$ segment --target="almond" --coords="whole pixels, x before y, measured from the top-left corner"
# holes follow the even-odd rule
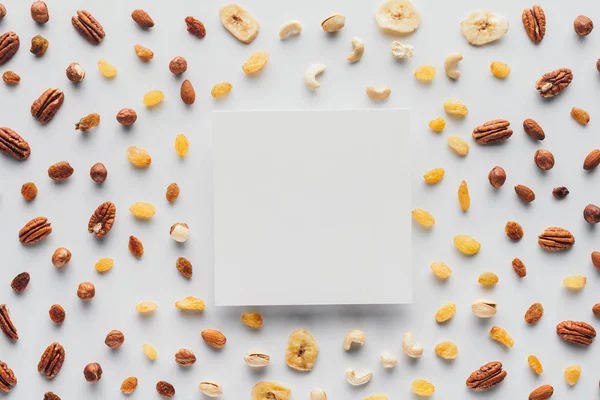
[[[552,386],[550,385],[542,385],[534,390],[529,396],[528,400],[546,400],[552,397],[554,390]]]
[[[514,189],[519,199],[526,203],[530,203],[534,201],[535,199],[535,193],[528,187],[524,185],[517,185]]]
[[[226,343],[226,338],[220,331],[211,329],[206,330],[202,331],[201,335],[205,342],[212,347],[219,349],[223,347]]]
[[[190,81],[188,80],[184,80],[181,86],[180,94],[182,100],[186,105],[190,105],[194,103],[195,102],[195,98],[196,96],[195,91]]]
[[[595,169],[599,164],[600,166],[600,149],[595,149],[589,153],[585,159],[583,166],[583,170],[589,171]]]
[[[154,21],[146,11],[140,9],[136,9],[132,12],[131,16],[132,18],[140,27],[145,28],[152,28],[154,25]]]
[[[59,181],[65,180],[73,174],[74,170],[72,166],[66,161],[62,161],[51,165],[48,169],[48,175],[52,180]]]

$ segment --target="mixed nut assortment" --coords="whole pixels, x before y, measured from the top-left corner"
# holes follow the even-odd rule
[[[411,0],[386,0],[376,9],[375,20],[380,30],[393,35],[406,35],[418,30],[422,17]],[[479,10],[473,12],[459,24],[462,33],[470,45],[482,46],[502,38],[509,29],[508,19],[491,11]],[[287,365],[294,370],[311,371],[317,361],[320,347],[312,334],[303,328],[290,334],[285,357]],[[260,24],[250,12],[235,3],[221,7],[219,14],[220,23],[233,37],[245,44],[251,43],[260,32]],[[494,119],[473,128],[472,138],[478,146],[501,145],[515,134],[508,119]],[[508,374],[500,361],[491,361],[472,372],[466,380],[466,387],[473,391],[485,391],[501,384]],[[41,124],[50,123],[65,101],[65,94],[59,88],[49,88],[33,101],[30,114]],[[564,342],[590,347],[596,335],[595,328],[586,322],[566,320],[556,324],[556,334]],[[543,98],[551,98],[562,93],[573,80],[573,73],[567,67],[544,73],[533,86]],[[96,207],[90,217],[87,231],[100,240],[110,232],[116,220],[117,205],[107,200]],[[102,25],[88,10],[78,10],[71,20],[74,29],[90,44],[99,45],[107,35]],[[0,152],[17,160],[26,160],[31,154],[30,144],[10,127],[0,127]],[[573,234],[563,227],[549,227],[538,235],[538,246],[549,252],[566,251],[576,243]],[[40,357],[37,371],[49,380],[60,374],[66,356],[65,348],[55,341],[49,345]],[[546,16],[541,6],[535,5],[522,12],[522,23],[526,34],[536,46],[544,39],[546,32]],[[17,237],[23,245],[34,245],[52,234],[52,225],[46,216],[38,216],[25,223]],[[259,382],[252,389],[252,400],[286,400],[291,398],[291,389],[274,382]],[[19,50],[20,38],[14,31],[0,35],[0,65],[7,63]],[[246,74],[254,74],[266,66],[270,55],[265,51],[255,51],[241,67]],[[454,245],[463,255],[472,256],[479,252],[481,244],[471,236],[461,234],[454,237]],[[6,304],[0,304],[0,329],[11,341],[18,341],[19,337]],[[132,146],[127,149],[127,158],[135,168],[147,168],[153,159],[145,149]],[[68,180],[75,170],[66,160],[48,166],[48,178],[57,181]],[[472,312],[476,318],[492,318],[497,312],[497,302],[481,299],[472,303]],[[318,90],[322,85],[316,78],[328,68],[323,64],[312,64],[305,70],[304,81],[309,90]],[[444,70],[449,79],[456,80],[461,76],[458,66],[464,56],[456,51],[444,59]],[[9,392],[18,382],[13,370],[0,360],[0,391]],[[371,382],[374,372],[347,368],[345,375],[349,385],[358,386]],[[538,149],[533,156],[535,165],[542,171],[551,170],[555,164],[554,155],[547,149]],[[49,8],[44,1],[37,0],[31,6],[31,18],[40,25],[50,22]],[[200,334],[207,345],[219,349],[226,345],[227,337],[219,330],[207,329]],[[445,112],[453,118],[462,118],[468,114],[468,106],[459,100],[449,99],[443,103]],[[453,341],[443,341],[435,346],[435,354],[447,361],[458,357],[458,347]],[[321,29],[328,34],[345,28],[346,16],[335,14],[321,21]],[[352,330],[344,337],[343,346],[346,351],[361,348],[367,336],[360,330]],[[402,348],[407,357],[420,358],[425,348],[416,345],[413,333],[405,332]],[[136,219],[151,219],[155,213],[155,207],[149,203],[136,202],[128,209]],[[534,140],[543,141],[546,133],[537,121],[527,118],[523,123],[523,131]],[[251,368],[264,368],[270,364],[270,355],[251,351],[243,359]],[[366,95],[374,101],[384,101],[391,96],[391,87],[368,84]],[[502,167],[496,165],[488,174],[489,185],[498,190],[505,184],[508,175]],[[345,56],[349,63],[359,62],[365,51],[365,41],[355,36],[351,41],[352,51]],[[188,33],[202,39],[207,33],[204,23],[189,15],[184,20]],[[85,381],[93,384],[101,380],[103,371],[100,364],[92,361],[83,368]],[[515,341],[506,330],[494,325],[489,332],[490,338],[507,347],[512,347]],[[435,319],[441,325],[452,319],[458,310],[455,303],[447,303],[436,310]],[[574,30],[578,36],[588,36],[593,30],[593,21],[582,14],[574,20]],[[391,45],[392,56],[400,59],[413,58],[414,47],[394,40]],[[431,65],[421,65],[414,72],[415,79],[426,85],[436,77],[436,68]],[[136,9],[130,16],[140,28],[148,30],[156,25],[147,11]],[[281,41],[300,34],[303,28],[300,22],[292,20],[283,25],[278,34]],[[415,379],[410,388],[418,396],[432,396],[436,387],[427,380]],[[458,155],[464,157],[469,153],[469,142],[458,136],[448,136],[448,145]],[[176,242],[185,243],[189,236],[189,225],[179,221],[170,228],[170,235]],[[75,61],[65,69],[67,79],[76,84],[85,80],[86,71]],[[196,92],[190,80],[183,80],[179,96],[185,105],[195,104]],[[64,267],[71,259],[71,250],[63,247],[54,250],[51,260],[56,269]],[[175,303],[179,309],[203,311],[206,305],[202,299],[190,296]],[[434,216],[423,208],[412,211],[413,219],[426,229],[435,226]],[[533,303],[525,313],[524,323],[535,325],[545,313],[541,303]],[[197,360],[192,350],[181,348],[175,355],[175,362],[183,367],[191,367]],[[42,58],[50,46],[47,39],[37,34],[31,41],[31,53]],[[93,112],[75,124],[75,130],[86,131],[100,125],[100,115]],[[134,109],[124,107],[115,117],[122,126],[132,126],[139,117]],[[462,181],[457,191],[459,207],[465,212],[471,207],[467,181]],[[97,294],[93,282],[81,282],[76,295],[83,301],[91,301]],[[90,179],[101,185],[109,176],[106,167],[100,162],[90,167]],[[517,196],[524,203],[534,202],[537,194],[530,188],[520,183],[513,188]],[[24,271],[13,279],[9,286],[17,293],[25,291],[30,281],[30,274]],[[126,339],[122,331],[112,330],[106,335],[105,344],[112,349],[122,346]],[[164,93],[158,89],[144,94],[143,103],[146,107],[156,107],[164,100]],[[508,221],[504,232],[513,241],[520,241],[525,233],[518,222]],[[244,313],[241,318],[243,324],[252,329],[260,329],[264,320],[259,313]],[[600,166],[600,149],[593,149],[583,161],[583,170],[590,171]],[[215,382],[201,382],[198,389],[206,396],[219,397],[224,389]],[[170,73],[181,76],[188,68],[187,59],[177,55],[169,64]],[[551,398],[555,389],[546,384],[532,390],[529,400],[541,400]],[[583,212],[584,220],[591,224],[600,223],[600,207],[590,203]],[[505,79],[512,71],[506,63],[492,62],[489,70],[497,79]],[[59,304],[53,304],[48,311],[50,320],[61,325],[65,320],[67,311]],[[144,257],[144,244],[136,236],[129,236],[128,249],[135,258]],[[437,278],[444,280],[451,276],[452,271],[444,262],[433,262],[430,267]],[[193,273],[192,262],[181,256],[176,262],[176,268],[183,277],[190,279]],[[109,80],[118,74],[117,68],[101,58],[96,64],[102,75]],[[564,375],[569,386],[576,384],[582,371],[577,364],[565,368]],[[234,88],[228,81],[214,84],[210,94],[215,98],[223,97]],[[26,201],[35,201],[38,189],[33,181],[22,185],[21,194]],[[564,286],[579,291],[586,283],[586,277],[575,275],[565,278]],[[444,178],[444,168],[437,168],[423,174],[427,184],[436,184]],[[175,142],[175,151],[181,157],[185,157],[190,145],[185,135],[179,134]],[[165,381],[158,381],[155,390],[164,397],[171,398],[176,392],[173,385]],[[587,111],[573,106],[570,117],[585,126],[591,119]],[[142,61],[152,61],[155,52],[137,43],[133,50]],[[120,390],[125,394],[132,394],[138,385],[136,376],[123,379]],[[498,276],[491,271],[479,275],[478,283],[488,287],[497,284]],[[15,71],[5,71],[1,77],[7,85],[19,85],[21,78]],[[166,190],[166,200],[173,204],[181,191],[176,183],[171,183]],[[515,258],[511,265],[519,278],[526,278],[527,270],[522,260]],[[394,368],[399,360],[393,355],[385,352],[381,357],[382,368]],[[101,258],[94,266],[102,274],[113,267],[113,258]],[[138,313],[151,313],[159,306],[149,300],[135,306]],[[428,123],[432,131],[442,133],[447,123],[442,116]],[[543,372],[542,364],[534,354],[527,361],[536,375]],[[157,350],[150,344],[145,344],[142,351],[151,361],[157,358]],[[569,189],[561,185],[551,192],[556,199],[564,199],[569,193]],[[310,400],[323,400],[328,398],[323,390],[316,388],[310,392]],[[593,265],[600,270],[600,252],[594,251],[591,256]],[[58,395],[48,391],[43,398],[49,400],[61,400]],[[372,395],[365,400],[385,400],[387,395]],[[6,8],[0,3],[0,20],[8,14]],[[600,317],[600,303],[593,306],[592,313]],[[600,58],[596,66],[600,72]]]

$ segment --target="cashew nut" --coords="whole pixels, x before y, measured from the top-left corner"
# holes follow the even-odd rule
[[[366,337],[364,332],[360,330],[352,330],[345,336],[344,341],[344,350],[349,351],[352,347],[354,343],[360,347],[364,345]]]
[[[387,352],[386,352],[381,355],[381,361],[383,368],[390,369],[390,368],[394,368],[398,362],[397,358],[393,355]]]
[[[405,354],[412,358],[418,358],[422,356],[424,350],[423,347],[418,347],[414,345],[414,340],[412,332],[406,332],[404,336],[403,343],[403,349]]]
[[[372,377],[372,371],[366,371],[358,376],[352,368],[348,368],[345,373],[347,382],[354,386],[360,386],[366,384],[371,381]]]
[[[326,65],[322,64],[313,64],[308,67],[305,73],[305,82],[307,87],[311,90],[316,90],[320,88],[320,83],[316,80],[316,76],[322,73],[326,70]]]
[[[397,41],[393,41],[391,47],[392,54],[395,58],[404,59],[411,58],[413,57],[414,47],[409,45],[404,45],[401,43]]]
[[[316,388],[314,389],[312,389],[310,393],[310,400],[327,400],[327,396],[325,392],[323,390]]]
[[[373,100],[384,100],[388,98],[389,97],[391,93],[391,89],[389,86],[385,86],[380,88],[378,88],[373,85],[367,85],[366,89],[366,93],[369,98]]]
[[[364,41],[357,37],[354,37],[352,41],[353,51],[347,55],[347,59],[350,63],[354,63],[360,60],[364,52]]]
[[[287,22],[280,28],[279,35],[280,39],[283,40],[287,39],[289,36],[296,35],[300,34],[302,30],[302,26],[299,21],[293,20],[291,20]]]
[[[463,59],[463,55],[459,52],[455,52],[447,56],[444,62],[444,68],[446,73],[449,78],[454,79],[458,79],[461,75],[460,71],[457,70],[458,62]]]

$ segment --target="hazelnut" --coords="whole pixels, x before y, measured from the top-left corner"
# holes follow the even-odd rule
[[[5,6],[1,3],[0,4],[0,20],[2,20],[6,15],[7,11]]]
[[[49,312],[50,319],[55,323],[58,324],[62,324],[66,318],[66,314],[64,309],[61,305],[57,304],[55,304],[50,307]]]
[[[575,19],[574,24],[574,29],[576,33],[580,36],[585,36],[589,35],[592,31],[594,26],[592,21],[589,17],[582,15],[580,15]]]
[[[535,152],[534,157],[534,161],[538,168],[545,171],[552,169],[554,166],[555,160],[553,155],[549,150],[540,149]]]
[[[175,359],[178,364],[184,367],[188,367],[194,364],[197,360],[195,355],[191,350],[185,349],[180,349],[176,352],[175,357]]]
[[[117,121],[121,124],[125,126],[131,126],[137,119],[137,115],[135,111],[135,110],[128,108],[124,108],[119,111],[119,112],[116,117]]]
[[[596,67],[599,72],[600,72],[600,59],[598,59],[596,63]]]
[[[41,1],[35,1],[31,6],[30,10],[32,19],[37,23],[44,24],[49,21],[49,15],[48,8],[45,2]]]
[[[120,347],[123,344],[125,339],[124,335],[121,331],[117,330],[111,330],[107,335],[105,339],[105,344],[109,347],[113,349]]]
[[[70,251],[66,248],[62,247],[58,248],[57,248],[53,254],[52,259],[52,263],[55,267],[60,268],[66,265],[70,260],[72,255]]]
[[[87,382],[92,384],[96,383],[101,379],[102,373],[103,372],[101,367],[99,363],[94,362],[94,363],[87,364],[83,370],[84,376]]]
[[[69,80],[74,83],[78,83],[82,81],[85,77],[85,71],[81,66],[81,65],[75,62],[69,65],[66,70],[66,75]]]
[[[38,190],[36,186],[33,182],[28,182],[24,184],[23,184],[21,189],[21,193],[23,197],[26,201],[29,201],[33,200],[37,196]]]
[[[187,224],[183,223],[177,223],[172,226],[170,230],[170,234],[171,238],[177,242],[182,243],[187,241],[189,236],[189,227]]]
[[[506,174],[505,170],[501,167],[497,166],[495,166],[490,172],[488,175],[488,178],[491,185],[495,188],[500,188],[505,183],[506,179]]]
[[[594,251],[591,253],[591,257],[593,265],[599,270],[600,270],[600,251]]]
[[[107,176],[107,170],[103,163],[96,163],[91,167],[90,172],[90,176],[93,181],[97,183],[102,183],[106,180]]]
[[[169,68],[172,73],[176,75],[178,75],[184,73],[187,69],[187,63],[186,59],[180,56],[176,56],[178,57],[173,58],[169,64]]]
[[[92,299],[95,295],[95,287],[92,283],[88,282],[82,282],[79,286],[77,292],[77,296],[81,299],[85,301],[88,301]]]
[[[592,204],[588,204],[585,208],[583,213],[585,221],[591,224],[595,224],[600,223],[600,207],[597,206]]]

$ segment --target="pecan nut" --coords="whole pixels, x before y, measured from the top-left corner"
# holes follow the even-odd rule
[[[14,341],[18,340],[17,330],[10,318],[9,312],[6,304],[0,304],[0,330],[10,339]]]
[[[541,126],[540,126],[538,122],[532,119],[526,119],[523,123],[523,127],[526,133],[532,138],[536,140],[544,140],[545,138],[545,133]]]
[[[19,37],[16,33],[11,31],[12,32],[7,32],[0,36],[0,65],[2,65],[9,61],[16,53],[18,50],[20,45],[20,41]]]
[[[509,121],[501,119],[489,121],[475,128],[472,133],[472,136],[478,144],[484,145],[500,143],[505,141],[511,137],[513,133],[513,129],[509,129],[510,123]]]
[[[502,362],[489,362],[481,367],[481,368],[473,372],[469,377],[466,382],[467,387],[471,390],[476,391],[483,391],[491,389],[503,381],[507,375],[507,372],[502,369]]]
[[[562,251],[566,250],[570,248],[574,245],[575,241],[574,236],[567,230],[559,227],[549,227],[544,230],[538,237],[538,242],[539,246],[548,251],[553,252]]]
[[[6,127],[0,127],[0,152],[1,152],[19,160],[23,160],[27,159],[30,155],[31,151],[30,147],[27,141],[22,138],[21,136],[11,129]]]
[[[43,93],[39,98],[34,101],[31,107],[31,115],[43,124],[47,123],[54,118],[55,115],[62,106],[64,99],[64,93],[60,90],[56,88],[50,88]]]
[[[42,355],[39,363],[38,364],[38,371],[40,374],[44,374],[47,379],[51,379],[55,377],[60,371],[64,362],[65,358],[65,351],[63,346],[56,341],[48,346]]]
[[[539,91],[541,96],[545,98],[550,98],[560,94],[563,90],[567,88],[573,79],[573,75],[571,70],[567,68],[561,68],[556,70],[546,73],[536,82],[536,89]]]
[[[12,370],[8,367],[6,363],[5,363],[0,360],[0,392],[3,392],[7,393],[11,391],[11,388],[17,384],[17,379],[14,374]]]
[[[525,9],[522,14],[522,19],[523,25],[527,34],[531,41],[535,44],[539,44],[543,39],[545,35],[546,31],[546,19],[545,14],[542,8],[538,5],[534,5],[532,9]]]
[[[98,44],[104,39],[105,35],[104,30],[102,26],[88,11],[84,10],[78,10],[77,15],[72,17],[72,25],[79,33],[82,36],[91,44]]]
[[[44,399],[42,400],[61,400],[61,398],[59,396],[52,392],[46,392],[44,395]]]
[[[59,181],[65,180],[69,178],[73,174],[74,170],[72,166],[66,161],[63,161],[55,163],[48,168],[48,175],[52,180]]]
[[[591,345],[593,340],[596,336],[596,331],[592,326],[584,322],[579,322],[567,320],[559,323],[556,327],[556,333],[564,341],[580,345],[587,346]]]
[[[51,224],[46,217],[39,216],[35,218],[30,221],[20,230],[19,235],[19,241],[25,245],[31,245],[36,243],[44,239],[50,235],[52,231]]]
[[[111,229],[114,223],[116,215],[116,206],[111,202],[105,202],[99,205],[90,218],[88,225],[88,232],[95,234],[95,238],[100,238],[107,234]]]
[[[530,393],[528,400],[546,400],[552,397],[554,390],[552,386],[550,385],[542,385]]]

